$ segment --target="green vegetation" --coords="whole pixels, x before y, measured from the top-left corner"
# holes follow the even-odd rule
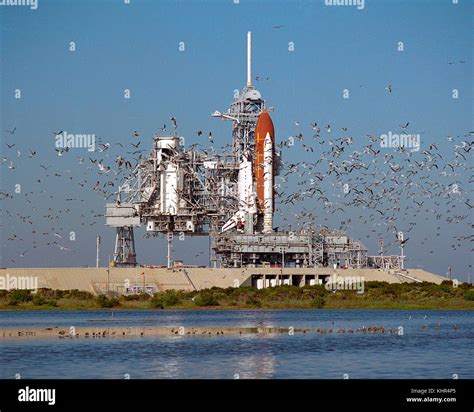
[[[30,291],[28,290],[14,290],[9,294],[8,299],[8,305],[15,306],[21,303],[25,303],[30,301],[32,300],[32,296]]]
[[[181,300],[179,296],[179,292],[174,290],[170,290],[162,293],[155,294],[151,300],[152,307],[162,309],[170,307],[176,306]]]
[[[112,308],[117,306],[120,304],[118,298],[114,297],[110,298],[102,293],[101,295],[97,296],[96,301],[100,308]]]
[[[190,292],[173,290],[159,292],[152,296],[145,294],[118,296],[94,295],[90,293],[76,290],[63,291],[47,289],[41,289],[36,293],[23,290],[0,291],[0,309],[97,309],[104,308],[145,309],[165,309],[169,308],[182,309],[204,308],[267,309],[434,309],[474,309],[474,288],[466,283],[454,288],[451,281],[445,281],[439,285],[431,283],[408,283],[394,284],[373,281],[365,283],[364,293],[359,294],[355,291],[327,291],[322,285],[298,287],[289,285],[258,290],[252,287],[228,288],[213,288]]]
[[[34,296],[32,300],[33,305],[38,306],[49,306],[56,307],[57,305],[57,301],[52,299],[48,299],[42,295],[41,295],[38,294]]]
[[[470,301],[474,301],[474,289],[469,289],[471,290],[467,290],[464,294],[464,299]]]

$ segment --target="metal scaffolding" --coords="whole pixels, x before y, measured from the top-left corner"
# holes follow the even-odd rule
[[[116,239],[114,257],[114,262],[116,266],[134,266],[137,264],[136,257],[135,248],[133,227],[129,226],[122,227],[116,227]]]

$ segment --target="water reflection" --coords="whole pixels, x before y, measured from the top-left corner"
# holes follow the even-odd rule
[[[244,326],[316,327],[337,329],[343,327],[356,330],[364,325],[384,325],[387,329],[403,326],[404,335],[359,332],[323,334],[319,333],[227,336],[182,336],[106,339],[95,340],[89,339],[60,340],[0,341],[0,378],[10,379],[19,373],[25,378],[122,378],[128,374],[132,378],[202,378],[206,379],[325,378],[341,379],[346,372],[351,378],[451,378],[454,373],[461,378],[474,378],[474,365],[467,361],[473,357],[474,318],[471,311],[357,311],[142,311],[114,312],[114,319],[126,324],[141,326],[145,324],[158,325],[209,326],[213,325]],[[87,325],[92,318],[107,323],[111,318],[111,312],[62,312],[18,312],[0,313],[0,328],[12,325],[19,327],[61,325]]]
[[[259,356],[255,355],[251,355],[247,357],[243,357],[239,359],[236,363],[236,373],[239,379],[256,379],[273,378],[276,373],[276,358],[271,354],[264,354]]]

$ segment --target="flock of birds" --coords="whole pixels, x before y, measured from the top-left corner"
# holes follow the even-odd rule
[[[435,230],[437,237],[446,236],[446,225],[472,225],[470,218],[474,204],[469,199],[469,185],[474,181],[470,161],[474,132],[470,131],[462,135],[448,136],[437,143],[422,143],[418,152],[404,146],[387,149],[380,146],[381,137],[374,134],[352,136],[349,128],[313,121],[304,126],[302,122],[294,121],[295,135],[281,141],[277,145],[282,154],[283,169],[275,180],[277,207],[276,213],[284,229],[293,230],[307,228],[310,223],[326,228],[338,221],[340,230],[351,232],[356,225],[366,228],[366,237],[389,238],[384,247],[405,245],[420,222],[425,219]],[[103,201],[113,201],[119,184],[141,160],[146,150],[137,130],[132,131],[128,143],[98,140],[95,153],[74,149],[56,149],[56,157],[66,159],[67,168],[60,162],[45,164],[43,159],[50,158],[37,149],[21,147],[18,127],[6,130],[6,151],[0,162],[12,173],[20,165],[27,169],[35,184],[25,182],[24,186],[35,190],[1,191],[0,198],[5,205],[4,210],[9,219],[9,226],[1,225],[7,241],[15,243],[16,256],[10,258],[12,264],[25,257],[30,250],[43,246],[53,247],[63,252],[70,252],[73,248],[70,237],[70,221],[78,228],[88,229],[104,222]],[[228,150],[231,145],[227,144],[216,149],[212,132],[205,132],[197,129],[195,138],[201,141],[188,147],[209,155]],[[474,238],[463,230],[454,230],[451,249],[465,251]],[[80,192],[96,192],[102,204],[98,210]],[[179,127],[176,118],[172,115],[170,130],[165,123],[160,129],[160,134],[171,134]],[[290,161],[285,159],[295,157],[290,151],[307,153],[308,160]],[[410,121],[399,124],[399,134],[410,134]],[[70,191],[64,194],[54,188],[60,183],[65,183]],[[7,202],[20,199],[29,210],[25,213],[24,208]],[[17,233],[17,224],[30,226],[22,235]],[[432,243],[431,234],[427,234],[420,244]],[[45,198],[48,205],[47,210],[41,210],[41,198]],[[60,130],[51,132],[55,137],[61,134]],[[397,235],[401,230],[404,234],[403,240]],[[80,172],[72,165],[74,161],[80,168]]]
[[[337,214],[341,216],[339,230],[349,230],[358,222],[366,227],[373,227],[366,237],[383,236],[384,232],[391,233],[393,242],[397,245],[408,243],[410,234],[423,219],[436,226],[436,237],[444,235],[444,225],[470,225],[471,210],[473,205],[469,199],[469,187],[473,180],[470,159],[474,133],[470,131],[460,136],[446,136],[444,142],[423,144],[418,151],[402,146],[388,149],[382,148],[380,136],[368,134],[362,138],[362,144],[355,148],[355,138],[349,135],[348,127],[339,128],[337,136],[332,137],[333,129],[330,124],[320,128],[317,122],[312,122],[309,136],[300,131],[296,136],[278,144],[279,148],[286,147],[287,151],[298,145],[297,150],[303,148],[306,152],[317,153],[317,159],[313,161],[287,162],[283,173],[276,177],[276,189],[283,205],[282,221],[286,223],[296,222],[296,227],[306,226],[306,222],[318,222],[323,225],[330,220],[328,215]],[[472,236],[462,234],[454,237],[451,247],[457,251],[473,240]],[[310,198],[312,207],[304,207],[292,217],[287,214],[288,206],[304,201]],[[408,134],[409,122],[399,125],[399,134]],[[397,237],[401,230],[405,235],[402,240]],[[429,241],[427,235],[420,244]],[[327,216],[320,216],[315,213],[321,212]],[[298,190],[290,190],[296,186]],[[391,242],[384,245],[390,247]],[[294,123],[299,128],[299,122]]]

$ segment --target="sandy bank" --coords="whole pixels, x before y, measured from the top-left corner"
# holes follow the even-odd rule
[[[372,333],[397,334],[399,330],[393,329],[386,329],[382,326],[372,326],[354,329],[346,328],[331,329],[315,328],[271,327],[168,327],[78,327],[64,328],[58,327],[36,328],[4,328],[0,329],[0,340],[21,339],[41,339],[45,338],[64,339],[93,339],[116,338],[136,337],[191,336],[215,336],[238,335],[273,334],[284,333],[288,334],[305,333],[330,334],[335,333]]]

